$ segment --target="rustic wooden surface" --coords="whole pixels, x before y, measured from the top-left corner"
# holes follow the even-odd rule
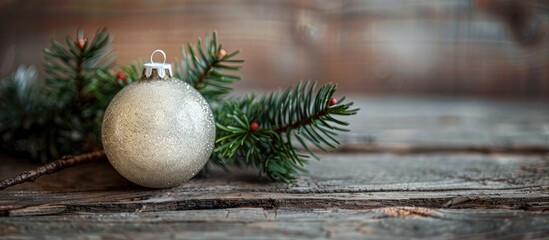
[[[160,238],[288,239],[307,238],[375,238],[382,239],[405,238],[549,238],[549,154],[544,129],[549,125],[549,112],[543,103],[513,103],[473,100],[431,100],[383,98],[358,98],[357,104],[364,109],[352,122],[353,134],[344,136],[347,142],[340,151],[322,155],[322,161],[310,161],[310,173],[301,175],[296,184],[291,186],[259,179],[253,171],[234,169],[230,173],[214,168],[210,177],[197,177],[176,188],[156,190],[143,188],[130,183],[117,174],[107,162],[80,166],[41,178],[33,183],[26,183],[0,192],[0,239],[53,238],[93,239]],[[0,179],[37,166],[32,163],[4,155],[0,159]],[[483,134],[483,139],[474,138],[475,134]]]
[[[404,150],[420,150],[424,149],[428,152],[446,150],[454,151],[458,150],[484,152],[530,152],[545,153],[549,148],[549,103],[545,101],[531,102],[525,101],[493,100],[453,97],[426,98],[410,97],[374,97],[353,96],[349,99],[355,100],[355,105],[362,109],[357,116],[351,117],[350,133],[342,136],[346,144],[342,147],[352,149],[358,145],[358,150],[364,151],[377,147],[383,150],[397,149]]]
[[[158,239],[210,239],[214,238],[229,239],[302,239],[306,238],[321,239],[327,238],[338,239],[364,239],[366,235],[370,239],[401,239],[411,236],[418,238],[437,239],[459,238],[463,239],[486,238],[518,239],[523,238],[547,238],[549,221],[547,214],[510,210],[468,210],[408,208],[383,207],[383,208],[355,210],[337,209],[280,209],[242,208],[157,212],[140,212],[97,214],[84,213],[69,215],[57,215],[13,218],[8,221],[0,219],[0,237],[2,233],[6,239],[28,239],[19,236],[21,232],[33,233],[44,238],[53,236],[74,239],[129,239],[133,238]]]

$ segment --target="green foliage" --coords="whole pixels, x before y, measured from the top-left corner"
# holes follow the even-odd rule
[[[41,87],[37,81],[37,70],[32,66],[28,67],[20,66],[13,75],[1,80],[0,85],[0,120],[0,147],[11,152],[23,152],[28,153],[35,159],[45,161],[48,159],[46,142],[53,137],[52,132],[46,127],[52,124],[51,111],[54,104],[41,93]]]
[[[336,116],[354,115],[359,109],[351,109],[353,102],[345,103],[343,98],[336,105],[328,106],[336,90],[336,86],[331,84],[324,85],[315,93],[316,83],[307,82],[294,88],[290,87],[285,92],[277,92],[266,95],[258,99],[253,95],[238,99],[229,100],[221,107],[216,109],[216,121],[218,129],[218,136],[214,152],[217,163],[231,163],[253,167],[277,181],[290,182],[294,180],[297,173],[305,171],[304,167],[311,155],[318,159],[310,145],[325,151],[336,147],[339,143],[337,139],[337,131],[348,131],[342,127],[348,124],[336,118]],[[294,140],[305,150],[301,152],[295,148]],[[260,127],[255,130],[250,127],[253,122],[258,123]]]
[[[333,106],[329,104],[336,90],[336,85],[327,84],[316,90],[316,83],[306,82],[282,92],[276,92],[257,98],[253,95],[240,98],[225,98],[232,91],[231,84],[241,79],[227,73],[239,71],[242,60],[234,59],[239,50],[226,54],[218,40],[217,33],[205,37],[204,46],[199,38],[196,45],[189,44],[182,48],[182,60],[176,63],[175,76],[195,87],[210,103],[217,122],[217,141],[210,162],[223,167],[229,164],[258,169],[261,176],[266,175],[275,180],[289,183],[295,180],[296,174],[306,171],[305,165],[311,157],[317,158],[314,151],[334,149],[338,143],[337,132],[344,131],[347,123],[337,117],[354,114],[359,110],[351,108],[352,102],[345,103],[343,98]],[[65,45],[53,40],[51,47],[45,50],[45,70],[48,75],[44,84],[35,84],[36,70],[29,68],[22,68],[9,78],[0,82],[0,132],[0,145],[3,149],[28,153],[34,158],[43,161],[55,159],[64,154],[73,154],[100,148],[100,130],[104,111],[117,92],[141,76],[142,63],[123,65],[118,75],[112,72],[114,57],[111,48],[112,37],[104,30],[99,30],[93,39],[80,48],[77,41],[67,38]],[[257,123],[259,128],[252,127],[252,123]]]
[[[74,40],[67,36],[65,45],[53,40],[50,47],[44,50],[45,60],[44,67],[47,74],[45,85],[47,97],[51,99],[56,99],[57,104],[52,113],[57,131],[56,138],[51,149],[59,148],[58,153],[52,153],[52,157],[74,152],[90,151],[100,147],[100,133],[103,114],[106,107],[116,92],[121,89],[115,82],[110,69],[114,66],[114,60],[115,56],[112,52],[112,37],[104,29],[100,29],[91,41],[84,39],[80,30],[78,34],[78,39]],[[83,46],[77,46],[80,39],[85,41]]]
[[[202,46],[202,41],[199,37],[195,48],[190,42],[186,47],[181,47],[181,52],[183,60],[177,63],[179,67],[174,75],[177,78],[181,79],[189,84],[199,91],[210,103],[215,102],[220,100],[222,96],[232,91],[231,84],[241,79],[239,76],[226,74],[226,71],[238,71],[242,67],[234,64],[245,62],[234,58],[239,52],[238,50],[226,55],[220,54],[223,52],[222,45],[218,43],[217,33],[214,31],[212,38],[208,35],[205,36],[204,46]]]
[[[27,153],[33,158],[44,162],[58,158],[62,155],[82,152],[100,148],[100,131],[103,112],[112,98],[124,85],[117,84],[110,69],[114,66],[114,55],[111,49],[112,37],[103,29],[98,31],[92,40],[88,41],[80,37],[84,44],[81,49],[76,41],[67,36],[65,44],[52,39],[50,47],[44,50],[45,59],[44,68],[47,76],[43,84],[24,88],[18,87],[17,83],[24,81],[15,77],[2,82],[4,86],[1,90],[0,101],[6,110],[0,117],[5,124],[0,125],[0,135],[2,135],[2,147],[11,151]],[[14,87],[23,92],[25,97],[13,98]],[[22,124],[7,124],[7,122],[18,122]],[[82,34],[79,30],[78,35]]]

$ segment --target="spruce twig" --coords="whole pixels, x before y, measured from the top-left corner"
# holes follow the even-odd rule
[[[111,50],[112,37],[105,30],[101,28],[89,42],[85,39],[81,30],[77,31],[77,40],[67,37],[65,43],[52,40],[50,47],[44,49],[44,61],[43,66],[47,77],[38,84],[23,78],[30,78],[29,74],[18,74],[0,83],[0,149],[28,154],[31,159],[47,162],[68,154],[75,154],[101,149],[100,136],[101,122],[103,113],[110,100],[122,87],[115,84],[115,79],[111,72],[115,56]]]
[[[16,185],[27,182],[32,182],[41,176],[58,172],[64,169],[78,165],[95,161],[105,160],[106,158],[105,154],[102,150],[93,152],[74,156],[69,155],[62,157],[62,158],[32,170],[26,171],[15,176],[10,178],[5,179],[0,182],[0,190]]]
[[[296,174],[307,171],[304,167],[310,157],[318,158],[310,146],[313,146],[323,151],[336,148],[339,143],[337,139],[338,132],[349,131],[344,128],[348,123],[337,118],[356,114],[359,109],[352,108],[353,102],[346,102],[344,97],[337,101],[333,96],[336,90],[336,85],[330,84],[324,84],[315,94],[316,82],[305,82],[289,88],[282,92],[275,92],[265,95],[258,100],[253,95],[238,99],[227,100],[223,106],[215,108],[216,123],[218,127],[216,145],[213,158],[214,163],[221,165],[230,164],[257,168],[261,174],[265,174],[274,180],[289,183],[295,182]],[[302,151],[295,148],[294,140],[306,150]]]
[[[222,99],[223,95],[227,94],[233,90],[230,85],[240,80],[241,77],[227,74],[228,71],[238,71],[242,67],[237,64],[244,62],[243,60],[233,59],[241,51],[237,50],[228,54],[218,42],[217,32],[213,32],[212,37],[205,35],[204,45],[199,37],[195,47],[189,43],[186,47],[182,47],[181,52],[182,56],[182,60],[176,63],[176,77],[186,82],[195,88],[211,104]]]

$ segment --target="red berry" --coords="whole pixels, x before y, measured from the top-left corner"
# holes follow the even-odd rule
[[[336,104],[337,104],[337,99],[335,98],[331,98],[328,104],[328,106],[332,106]]]
[[[119,72],[116,76],[116,79],[119,80],[125,81],[126,80],[126,76],[123,72]]]
[[[81,49],[83,49],[85,45],[86,41],[85,39],[79,39],[76,41],[76,45]]]
[[[126,79],[126,75],[123,72],[119,72],[116,76],[116,83],[117,85],[122,86],[127,83]]]
[[[250,130],[253,131],[257,131],[259,129],[259,125],[258,123],[254,121],[254,123],[253,121],[250,125]]]

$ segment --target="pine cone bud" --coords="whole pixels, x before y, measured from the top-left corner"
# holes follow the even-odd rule
[[[86,39],[79,39],[75,41],[75,44],[81,49],[83,49],[85,47]]]
[[[331,98],[328,104],[329,108],[330,107],[337,104],[337,99],[335,98]]]
[[[221,49],[219,53],[218,58],[220,60],[224,58],[226,56],[227,52],[223,49]]]

